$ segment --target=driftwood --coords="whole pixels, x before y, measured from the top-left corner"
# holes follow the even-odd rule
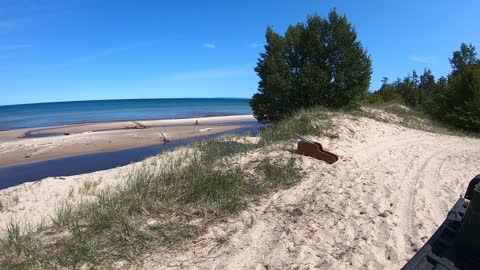
[[[141,124],[142,123],[136,121],[132,121],[135,125],[135,127],[133,128],[138,129],[145,129],[146,127],[145,125]]]
[[[162,137],[163,142],[164,144],[170,141],[167,137],[166,139],[166,137],[161,131],[160,133]]]

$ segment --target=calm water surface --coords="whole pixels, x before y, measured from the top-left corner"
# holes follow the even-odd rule
[[[82,101],[16,105],[0,106],[0,130],[6,130],[63,125],[73,124],[103,122],[137,120],[172,119],[211,116],[240,115],[245,114],[252,114],[248,99],[220,98],[200,98],[196,99],[150,99],[116,100]]]

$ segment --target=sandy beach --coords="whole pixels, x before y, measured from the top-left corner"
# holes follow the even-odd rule
[[[238,217],[213,227],[196,243],[180,251],[171,252],[165,251],[154,254],[144,262],[144,269],[174,269],[178,268],[195,269],[400,269],[422,246],[444,220],[449,210],[460,196],[464,194],[469,181],[479,173],[480,155],[480,140],[429,133],[366,118],[353,118],[348,115],[335,118],[339,132],[339,139],[315,138],[327,149],[339,155],[341,160],[332,165],[311,158],[297,155],[298,161],[306,175],[300,184],[290,189],[281,191],[253,205]],[[282,156],[288,157],[291,153],[280,147],[276,150],[266,149],[253,153],[243,159],[254,159],[257,155]],[[217,241],[227,236],[228,241],[222,245]],[[296,147],[293,143],[287,147]]]
[[[286,269],[399,269],[424,244],[445,218],[451,206],[465,190],[469,180],[479,173],[480,155],[480,140],[476,139],[429,133],[371,119],[340,115],[333,117],[338,130],[338,138],[312,138],[322,143],[325,148],[339,155],[341,160],[332,165],[301,155],[293,154],[305,177],[299,184],[288,189],[279,191],[254,203],[239,215],[209,228],[207,233],[183,248],[166,250],[157,250],[141,259],[141,265],[131,265],[120,262],[112,267],[119,269]],[[123,167],[76,176],[48,178],[38,182],[25,184],[0,191],[0,200],[2,207],[0,214],[0,228],[4,229],[7,223],[12,220],[31,225],[48,224],[49,219],[64,202],[73,203],[94,197],[95,192],[123,182],[132,170],[144,164],[161,164],[167,156],[163,155]],[[258,149],[238,157],[238,163],[247,163],[262,156],[274,158],[293,156],[290,150],[295,147],[296,142],[292,140],[287,143]],[[244,140],[254,143],[258,138],[251,137]],[[219,244],[218,239],[227,239]]]
[[[252,115],[240,115],[236,116],[206,117],[202,118],[135,121],[85,124],[29,129],[25,129],[0,132],[0,167],[3,167],[82,154],[132,148],[163,143],[164,136],[169,140],[174,140],[218,133],[245,127],[246,123],[255,121]]]

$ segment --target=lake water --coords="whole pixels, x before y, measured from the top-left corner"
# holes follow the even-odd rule
[[[230,131],[198,137],[174,140],[167,144],[161,144],[121,150],[107,151],[103,152],[79,155],[18,165],[6,167],[0,167],[0,190],[21,184],[27,182],[31,182],[50,177],[69,176],[109,169],[130,164],[131,162],[135,162],[143,160],[148,157],[156,155],[166,151],[172,150],[179,146],[188,145],[195,141],[210,139],[228,134],[246,134],[257,135],[260,125],[257,123],[252,123],[241,128]]]
[[[228,98],[184,98],[180,99],[141,99],[119,100],[80,101],[45,103],[16,105],[0,106],[0,130],[6,130],[74,124],[119,121],[165,119],[173,119],[198,117],[253,114],[249,104],[250,99]]]

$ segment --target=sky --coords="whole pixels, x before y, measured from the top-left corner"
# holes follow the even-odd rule
[[[259,79],[253,69],[264,46],[266,26],[271,25],[276,32],[284,34],[288,25],[304,21],[309,13],[325,17],[332,8],[345,15],[358,32],[358,38],[371,56],[373,69],[370,91],[378,90],[383,76],[391,79],[403,77],[415,69],[420,73],[428,67],[436,77],[448,74],[451,70],[448,58],[465,42],[480,47],[480,1],[470,0],[448,1],[444,0],[358,1],[297,0],[293,1],[211,1],[179,0],[175,1],[39,0],[0,0],[0,105],[79,100],[146,98],[217,97],[250,97],[256,92]]]

